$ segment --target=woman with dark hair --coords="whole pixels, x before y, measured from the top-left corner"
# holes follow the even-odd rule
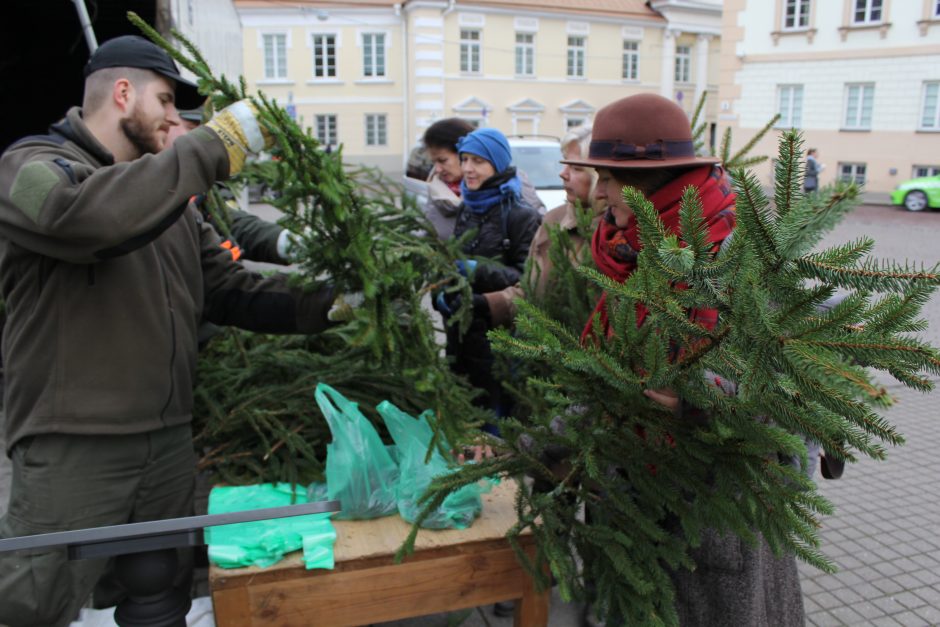
[[[447,326],[447,355],[453,358],[452,366],[455,372],[467,376],[470,382],[485,393],[476,399],[480,405],[492,410],[497,417],[505,415],[507,408],[504,402],[501,385],[492,372],[494,359],[486,334],[492,325],[488,298],[518,282],[523,271],[531,242],[541,220],[537,211],[523,202],[521,196],[522,184],[512,164],[512,154],[505,136],[496,129],[484,128],[473,132],[458,141],[462,178],[460,184],[461,200],[452,237],[456,239],[472,231],[462,248],[467,260],[460,262],[461,271],[470,279],[473,292],[473,320],[467,332],[462,337],[455,324]],[[460,305],[454,300],[460,296],[442,293],[435,299],[435,306],[447,319]]]
[[[684,190],[691,185],[697,190],[714,252],[735,227],[735,196],[717,158],[696,157],[687,115],[678,105],[658,95],[642,94],[618,100],[597,113],[588,158],[565,162],[598,169],[597,198],[606,202],[608,209],[595,232],[590,250],[599,271],[621,283],[633,275],[641,247],[636,219],[621,193],[626,185],[637,189],[653,204],[667,230],[679,236],[679,204]],[[681,625],[739,625],[785,627],[802,625],[805,619],[795,557],[791,555],[775,556],[764,538],[758,534],[754,547],[733,533],[706,528],[699,547],[692,551],[695,570],[676,569],[670,574],[675,588],[676,609]],[[680,420],[708,420],[669,390],[646,390],[647,397],[676,412]],[[594,312],[600,316],[601,338],[595,335],[595,325],[589,320],[582,335],[583,342],[606,342],[613,333],[608,316],[606,297],[601,298]],[[689,319],[711,330],[717,323],[717,310],[704,308],[688,310]],[[643,325],[648,310],[637,305],[637,324]],[[720,387],[727,394],[735,393],[734,383],[723,381]]]
[[[463,175],[457,146],[460,139],[474,131],[474,127],[464,119],[454,117],[440,120],[434,123],[426,130],[422,140],[430,157],[433,167],[428,180],[428,200],[424,210],[435,228],[440,239],[445,241],[453,234],[454,223],[461,201],[461,182]],[[529,205],[537,210],[544,208],[534,188],[519,172],[521,183],[521,198]]]

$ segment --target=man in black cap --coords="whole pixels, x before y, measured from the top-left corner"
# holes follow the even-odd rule
[[[197,327],[201,318],[263,332],[315,332],[326,327],[338,311],[330,288],[305,294],[289,286],[282,277],[261,278],[234,262],[213,231],[188,204],[188,199],[241,169],[248,153],[262,150],[270,142],[248,101],[235,103],[164,150],[168,131],[180,121],[176,106],[193,109],[202,99],[164,51],[140,37],[121,37],[103,44],[87,64],[83,108],[75,107],[44,136],[27,137],[12,145],[0,158],[0,287],[9,314],[3,333],[6,382],[4,435],[13,470],[9,509],[0,522],[0,538],[190,515],[193,508],[194,456],[190,424]],[[102,560],[68,561],[64,550],[0,554],[0,625],[66,625],[74,618],[108,565]],[[185,587],[192,559],[183,551],[178,582]]]

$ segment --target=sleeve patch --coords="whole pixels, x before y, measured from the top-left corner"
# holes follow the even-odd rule
[[[25,214],[38,224],[40,211],[51,190],[62,180],[47,162],[34,161],[22,167],[14,180],[11,188],[10,197],[14,204]]]

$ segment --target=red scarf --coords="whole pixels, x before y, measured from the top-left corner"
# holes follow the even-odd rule
[[[682,194],[685,188],[691,186],[697,189],[702,204],[703,216],[709,232],[709,239],[715,252],[734,227],[736,219],[734,209],[735,195],[722,168],[718,166],[708,166],[695,169],[681,176],[653,193],[649,200],[656,209],[667,231],[679,235],[679,207]],[[625,281],[636,268],[637,255],[642,247],[635,216],[631,216],[626,227],[618,228],[609,209],[595,231],[592,241],[592,255],[597,267],[603,274],[620,282]],[[599,300],[582,333],[581,340],[584,344],[593,334],[592,321],[599,311],[605,335],[609,337],[614,332],[610,327],[606,304],[606,292]],[[689,318],[708,329],[713,328],[717,322],[717,311],[713,309],[692,309]],[[649,310],[641,303],[637,303],[637,324],[641,326]]]

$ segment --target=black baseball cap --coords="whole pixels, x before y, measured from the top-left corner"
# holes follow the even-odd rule
[[[204,103],[206,97],[199,94],[195,83],[181,76],[177,66],[167,52],[147,39],[136,35],[127,35],[111,39],[100,45],[84,67],[84,78],[101,69],[117,67],[129,67],[150,70],[176,81],[175,101],[177,109],[195,109]]]

